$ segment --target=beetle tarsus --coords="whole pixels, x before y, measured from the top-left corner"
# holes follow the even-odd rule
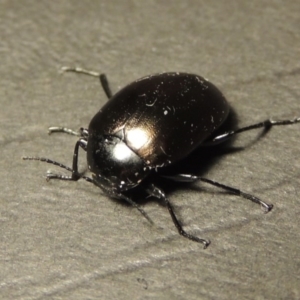
[[[263,203],[262,208],[264,209],[264,213],[266,213],[270,212],[273,208],[273,204],[268,204],[264,202],[263,201],[264,205]]]
[[[100,75],[100,73],[92,71],[87,70],[79,67],[69,67],[63,66],[62,68],[61,66],[61,71],[64,72],[72,72],[79,73],[92,76],[95,77],[99,77]]]
[[[81,133],[73,130],[69,128],[64,127],[60,127],[52,126],[54,127],[49,127],[48,130],[48,134],[51,135],[52,133],[56,133],[59,132],[68,134],[76,136],[81,136]]]
[[[65,175],[61,174],[56,174],[49,172],[47,172],[46,177],[46,181],[49,181],[53,179],[63,180],[70,181],[74,181],[74,179],[70,176]]]

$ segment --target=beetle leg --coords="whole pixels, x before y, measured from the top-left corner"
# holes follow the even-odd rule
[[[47,173],[47,182],[51,179],[55,179],[66,180],[76,181],[80,179],[81,178],[83,178],[88,181],[94,181],[90,178],[85,176],[80,175],[78,171],[78,157],[79,147],[86,151],[87,143],[86,139],[82,138],[76,142],[73,157],[73,161],[72,168],[70,168],[62,164],[47,158],[39,157],[23,157],[23,160],[36,160],[44,162],[58,166],[72,172],[71,176],[62,175],[58,174]]]
[[[109,86],[108,80],[105,74],[100,74],[99,76],[100,82],[104,91],[108,98],[109,100],[112,96],[112,94],[111,90]]]
[[[265,202],[253,195],[243,192],[240,190],[220,183],[209,179],[190,174],[178,174],[174,176],[162,176],[176,181],[187,182],[193,182],[197,180],[199,180],[227,191],[231,193],[244,198],[261,205],[264,209],[266,213],[272,210],[273,206],[272,204],[269,204]]]
[[[72,72],[79,73],[96,77],[98,77],[102,86],[103,89],[109,100],[112,96],[112,93],[110,88],[109,85],[107,78],[105,74],[101,74],[97,72],[87,70],[77,67],[73,68],[67,67],[62,67],[61,70],[65,72]]]
[[[52,164],[59,167],[71,172],[72,172],[72,169],[69,167],[65,165],[47,158],[39,157],[22,157],[23,160],[34,160],[41,161],[47,163]],[[87,181],[87,182],[94,183],[93,179],[89,177],[83,175],[79,178],[81,178]],[[55,174],[48,173],[47,176],[47,180],[53,179],[51,176]],[[61,174],[59,179],[64,180],[64,176],[65,178],[66,176],[62,175]],[[54,175],[56,176],[55,179],[58,179],[58,175]]]
[[[227,140],[233,136],[242,132],[260,128],[264,128],[267,130],[271,128],[272,126],[287,125],[295,124],[300,122],[300,117],[289,120],[279,120],[277,121],[269,119],[262,122],[258,123],[248,126],[235,130],[224,133],[213,138],[213,139],[203,143],[203,146],[213,145],[221,143]]]
[[[73,155],[72,171],[72,175],[70,180],[77,181],[79,178],[80,180],[80,175],[78,172],[78,159],[79,147],[86,151],[87,149],[87,143],[86,139],[82,138],[83,139],[80,139],[76,142]]]
[[[205,240],[192,235],[186,232],[182,227],[174,212],[174,210],[171,204],[166,197],[163,191],[158,188],[152,184],[147,188],[147,192],[152,196],[159,199],[163,200],[167,206],[167,208],[171,216],[172,220],[180,235],[181,235],[191,240],[196,242],[201,243],[204,245],[204,249],[208,247],[210,243],[210,241],[209,240]]]
[[[48,133],[49,135],[53,133],[60,132],[64,133],[81,137],[87,138],[88,136],[88,129],[82,128],[79,129],[79,131],[75,131],[71,129],[64,127],[53,126],[48,128]]]

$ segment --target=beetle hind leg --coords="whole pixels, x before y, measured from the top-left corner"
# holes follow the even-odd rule
[[[272,204],[269,204],[263,201],[257,197],[251,194],[246,193],[236,188],[231,187],[212,180],[198,176],[190,174],[178,174],[174,176],[162,176],[164,177],[175,181],[184,182],[194,182],[198,180],[217,187],[221,189],[225,190],[233,194],[244,198],[250,200],[255,203],[260,204],[266,213],[272,210],[273,206]]]
[[[174,212],[174,210],[171,204],[166,197],[163,191],[158,188],[152,184],[147,188],[147,192],[152,196],[159,199],[163,200],[167,206],[167,208],[169,212],[173,222],[178,231],[180,235],[184,236],[184,237],[196,242],[201,243],[204,245],[204,249],[205,249],[209,246],[210,242],[209,240],[202,239],[188,233],[182,228],[182,226],[176,216]]]
[[[251,125],[238,129],[224,133],[215,137],[211,140],[205,141],[202,146],[209,146],[218,144],[226,141],[235,135],[243,132],[248,131],[255,129],[263,128],[268,131],[271,127],[275,126],[292,125],[298,123],[300,123],[300,117],[298,117],[293,119],[279,120],[275,120],[269,119],[262,122]]]

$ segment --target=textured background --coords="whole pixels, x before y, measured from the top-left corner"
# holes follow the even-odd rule
[[[42,163],[21,161],[22,155],[37,155],[49,157],[70,165],[76,138],[64,135],[47,136],[47,128],[52,125],[64,125],[75,129],[86,125],[106,99],[96,79],[72,74],[59,74],[59,68],[64,65],[84,67],[106,73],[114,91],[141,76],[162,71],[186,71],[205,76],[221,88],[237,113],[239,126],[251,124],[270,117],[287,118],[300,115],[300,1],[294,1],[153,1],[92,1],[32,1],[0,0],[1,63],[0,70],[0,123],[1,221],[0,230],[0,299],[300,299],[299,209],[300,199],[300,125],[275,128],[254,144],[258,132],[241,135],[233,144],[237,147],[246,146],[244,150],[225,155],[204,172],[206,177],[240,188],[274,204],[274,211],[265,215],[257,205],[209,187],[202,190],[201,183],[172,190],[169,196],[187,231],[211,240],[212,244],[206,249],[179,236],[165,208],[152,200],[143,206],[157,226],[152,227],[134,209],[111,200],[95,187],[83,181],[75,183],[54,181],[47,183],[44,176],[47,170],[62,171]],[[84,165],[84,154],[80,162]]]

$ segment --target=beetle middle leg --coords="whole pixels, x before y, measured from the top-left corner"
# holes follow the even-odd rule
[[[274,126],[286,125],[290,125],[295,124],[300,122],[300,117],[289,120],[279,120],[277,121],[269,119],[249,126],[243,127],[239,129],[227,132],[223,134],[219,135],[215,137],[211,140],[209,140],[203,143],[203,146],[209,146],[217,144],[224,142],[229,139],[233,136],[242,132],[249,131],[255,129],[264,128],[268,130],[269,129]]]
[[[76,131],[69,128],[57,126],[53,126],[48,128],[48,132],[49,136],[50,134],[59,132],[80,137],[87,139],[88,137],[88,129],[82,128],[79,129],[79,131]]]
[[[65,72],[71,72],[83,74],[88,75],[99,78],[100,82],[105,93],[109,100],[112,96],[112,93],[110,88],[109,85],[107,78],[105,74],[101,74],[97,72],[91,71],[77,67],[73,68],[67,67],[62,67],[61,70]]]
[[[208,240],[202,239],[188,233],[182,228],[182,226],[176,216],[174,212],[174,210],[171,204],[164,194],[164,192],[154,185],[152,184],[147,188],[147,192],[152,196],[159,199],[163,200],[167,206],[167,208],[171,216],[172,220],[180,235],[181,235],[191,240],[196,242],[201,243],[204,245],[204,249],[208,247],[210,243],[210,241]]]

